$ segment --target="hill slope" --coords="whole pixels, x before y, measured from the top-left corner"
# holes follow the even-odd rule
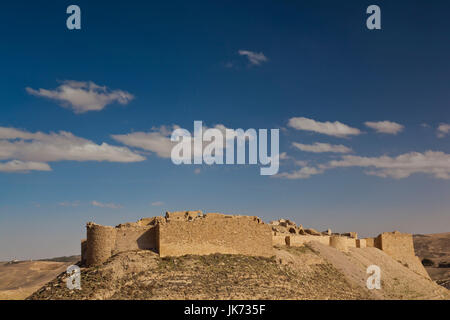
[[[432,279],[449,289],[450,289],[450,232],[446,233],[422,235],[414,235],[413,239],[416,253],[421,259],[427,259],[433,262],[433,266],[427,266],[426,269]]]
[[[69,262],[39,261],[22,261],[15,263],[0,263],[0,300],[7,299],[7,300],[20,299],[24,299],[31,294],[53,279],[62,272],[65,271],[67,266],[73,263]]]
[[[61,275],[32,295],[29,299],[450,299],[448,290],[415,273],[375,248],[351,249],[349,253],[343,253],[333,248],[313,242],[302,248],[278,247],[273,258],[252,257],[237,255],[186,256],[175,258],[162,258],[150,251],[134,251],[117,254],[101,267],[82,269],[81,290],[67,290],[65,284],[66,274]],[[366,267],[371,264],[378,264],[382,270],[382,290],[366,290]]]

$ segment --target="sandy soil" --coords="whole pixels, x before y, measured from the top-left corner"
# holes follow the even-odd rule
[[[67,266],[73,263],[52,262],[44,261],[22,261],[24,262],[12,263],[13,264],[3,263],[0,264],[0,300],[17,300],[24,299],[50,281],[62,272],[65,271]]]
[[[450,267],[442,267],[445,265],[450,265],[450,232],[446,233],[421,235],[414,235],[414,245],[416,253],[421,259],[430,259],[434,264],[433,266],[425,267],[431,278],[448,289],[450,289]]]

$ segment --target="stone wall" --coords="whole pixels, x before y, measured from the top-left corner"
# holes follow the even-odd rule
[[[415,254],[412,235],[398,232],[397,230],[393,232],[386,232],[381,234],[375,238],[374,243],[375,247],[383,251],[399,262],[411,269],[417,273],[429,278],[429,276],[422,264],[420,260]]]
[[[277,245],[286,245],[286,241],[287,235],[285,234],[278,234],[274,233],[272,237],[272,242],[274,246]]]
[[[366,243],[366,239],[356,239],[356,247],[359,248],[366,248],[367,244]]]
[[[366,238],[363,240],[366,240],[366,247],[375,247],[374,238]]]
[[[116,228],[116,240],[114,249],[113,254],[120,252],[132,250],[145,249],[150,249],[157,250],[156,231],[156,226],[144,226],[134,225],[132,226],[124,226]]]
[[[86,264],[87,254],[87,239],[82,239],[81,242],[81,264],[84,265]]]
[[[165,222],[159,223],[157,227],[158,251],[161,257],[168,256],[178,256],[190,254],[197,255],[204,255],[217,253],[228,254],[240,254],[254,256],[263,256],[268,257],[273,256],[272,234],[271,228],[257,217],[225,215],[214,213],[209,213],[205,215],[194,217],[187,220],[178,217],[175,219],[169,219]]]
[[[330,236],[324,236],[304,235],[291,235],[286,237],[286,243],[287,245],[296,247],[297,246],[302,246],[307,243],[312,241],[316,241],[322,243],[326,245],[330,245]]]

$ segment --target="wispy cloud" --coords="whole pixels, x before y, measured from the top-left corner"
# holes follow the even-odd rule
[[[439,138],[443,138],[448,134],[450,133],[450,124],[447,124],[443,123],[439,125],[437,129],[437,135]]]
[[[396,157],[383,156],[379,157],[365,157],[349,155],[343,156],[341,160],[334,160],[325,165],[329,168],[346,167],[360,167],[373,168],[365,173],[385,178],[388,177],[398,179],[405,178],[416,173],[423,173],[431,175],[436,178],[441,179],[450,179],[450,154],[438,151],[427,151],[423,153],[417,152],[413,152],[402,154]]]
[[[51,169],[49,165],[45,163],[40,162],[24,161],[16,160],[12,160],[12,161],[1,163],[0,161],[0,172],[21,173],[27,173],[31,171],[51,171]]]
[[[73,202],[68,201],[66,202],[62,202],[58,203],[59,206],[66,207],[77,207],[81,204],[80,203],[79,201],[71,201]]]
[[[151,205],[154,206],[163,206],[164,204],[164,202],[160,201],[154,201],[156,202],[152,202]]]
[[[323,134],[331,136],[342,137],[353,135],[358,135],[362,133],[358,128],[353,128],[347,125],[337,121],[335,122],[321,122],[311,119],[303,117],[296,117],[289,119],[288,124],[289,127],[299,130],[309,131]]]
[[[388,121],[382,121],[378,122],[365,122],[366,126],[375,130],[379,133],[390,134],[396,135],[397,134],[402,131],[403,131],[404,127],[403,125],[394,122]]]
[[[314,175],[321,174],[328,170],[346,167],[358,167],[367,168],[366,175],[372,175],[384,178],[388,178],[401,179],[409,177],[414,174],[421,173],[430,175],[434,178],[448,180],[450,179],[450,154],[438,151],[427,151],[423,153],[417,152],[411,152],[392,157],[386,155],[378,157],[368,157],[349,155],[344,155],[338,160],[333,160],[326,163],[313,166],[306,166],[294,171],[281,173],[274,177],[289,179],[307,179]]]
[[[127,134],[115,135],[110,136],[116,140],[128,146],[134,147],[149,151],[156,153],[159,157],[164,158],[171,158],[171,151],[174,144],[170,139],[171,134],[173,130],[180,127],[175,125],[173,126],[166,126],[162,125],[164,126],[152,128],[149,132],[135,132]]]
[[[158,156],[162,158],[171,158],[172,149],[178,142],[171,141],[171,136],[174,129],[181,128],[177,125],[168,126],[162,125],[163,126],[153,128],[148,132],[135,132],[127,134],[112,135],[111,138],[128,146],[138,148],[155,153]],[[185,136],[180,143],[190,145],[194,158],[202,158],[203,152],[206,145],[198,144],[200,145],[194,145],[194,137]],[[236,136],[236,133],[227,137],[226,132],[228,128],[221,124],[217,124],[213,128],[218,130],[227,138],[232,138]],[[223,149],[221,150],[216,150],[216,155],[223,155]],[[223,148],[226,148],[227,141],[224,138]],[[203,125],[203,132],[209,128]]]
[[[72,109],[76,113],[84,113],[90,111],[99,111],[104,109],[108,105],[116,102],[123,105],[127,104],[134,99],[134,95],[122,90],[111,90],[104,86],[100,86],[92,82],[84,82],[68,80],[63,82],[60,86],[55,89],[51,90],[41,88],[37,90],[27,87],[26,91],[30,94],[35,96],[42,97],[57,101],[64,107]]]
[[[242,56],[246,56],[248,59],[251,65],[257,66],[262,64],[263,63],[268,61],[268,59],[261,51],[260,53],[254,52],[247,50],[239,50],[238,53]]]
[[[293,180],[300,179],[307,179],[314,175],[318,175],[323,173],[324,169],[313,167],[305,166],[300,169],[289,172],[286,172],[278,174],[273,176],[275,178],[281,178]]]
[[[1,171],[18,172],[25,172],[33,170],[48,171],[52,170],[46,162],[52,162],[68,160],[75,161],[97,161],[120,162],[136,162],[145,160],[144,157],[124,147],[113,146],[106,143],[97,144],[89,140],[78,137],[69,132],[62,131],[48,134],[40,132],[33,133],[15,128],[0,127],[0,160],[14,160],[6,163],[0,163]]]
[[[323,153],[327,152],[334,153],[351,153],[352,149],[343,145],[333,145],[326,143],[319,143],[317,142],[311,145],[296,143],[298,142],[293,142],[292,145],[296,148],[302,151],[308,152],[319,153]]]
[[[91,202],[91,205],[97,207],[104,208],[115,209],[119,209],[123,208],[123,206],[119,204],[111,203],[103,203],[95,200]]]

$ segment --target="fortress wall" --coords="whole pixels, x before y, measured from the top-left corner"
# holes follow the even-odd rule
[[[273,245],[286,245],[286,235],[273,235],[272,237],[272,241]]]
[[[86,264],[87,254],[87,239],[81,239],[81,265],[85,265]]]
[[[367,238],[363,239],[366,240],[366,247],[375,247],[374,240],[374,238]]]
[[[99,265],[103,263],[110,258],[115,247],[116,231],[114,227],[107,226],[103,226],[92,223],[87,223],[87,247],[86,262],[88,266],[92,266]]]
[[[84,265],[86,264],[87,254],[87,239],[82,239],[81,242],[81,264]]]
[[[286,237],[286,241],[287,245],[292,246],[302,246],[306,243],[310,242],[311,241],[317,241],[326,245],[330,245],[330,236],[323,236],[303,235],[292,235]]]
[[[350,248],[355,248],[357,247],[356,240],[358,239],[351,238],[347,238],[347,247]]]
[[[417,273],[429,278],[429,276],[419,259],[415,254],[412,235],[410,234],[406,234],[395,231],[396,232],[386,232],[379,235],[375,240],[375,246],[383,251],[401,263]]]
[[[195,219],[191,221],[172,220],[158,224],[157,230],[159,241],[158,246],[158,250],[161,257],[168,256],[178,256],[190,254],[199,255],[204,255],[217,253],[228,254],[240,254],[254,256],[262,256],[269,257],[273,255],[272,234],[270,226],[261,222],[259,218],[255,217],[241,216],[235,216],[209,213],[209,214]]]
[[[156,226],[151,225],[149,226],[140,226],[136,224],[131,226],[124,226],[116,227],[116,239],[113,254],[120,252],[132,250],[145,249],[157,249],[156,232]]]
[[[366,248],[367,246],[366,239],[356,239],[356,247],[359,248]]]
[[[331,236],[330,241],[330,246],[342,251],[347,252],[348,250],[348,243],[350,242],[346,241],[349,239],[347,237],[339,236]]]

